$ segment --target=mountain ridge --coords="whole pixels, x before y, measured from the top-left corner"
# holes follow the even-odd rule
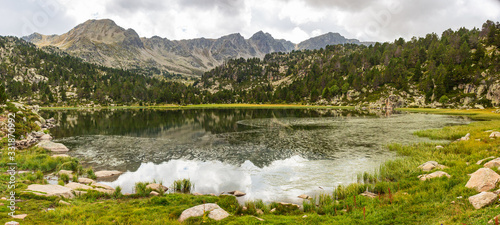
[[[271,34],[261,31],[257,32],[247,39],[238,33],[229,34],[218,38],[201,38],[178,40],[173,40],[156,36],[150,38],[140,37],[132,28],[126,29],[119,26],[113,21],[108,19],[89,20],[60,35],[46,35],[35,33],[21,38],[40,47],[53,46],[58,48],[73,56],[81,58],[85,61],[109,67],[125,69],[139,69],[156,68],[156,73],[174,73],[186,75],[199,75],[222,64],[229,59],[240,58],[262,58],[267,54],[275,52],[290,52],[294,50],[317,49],[330,45],[350,43],[361,44],[368,44],[355,39],[348,39],[337,33],[334,37],[330,37],[331,32],[320,36],[309,39],[297,44],[283,39],[275,39]]]

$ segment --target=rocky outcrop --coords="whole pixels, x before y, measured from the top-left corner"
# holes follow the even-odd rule
[[[65,198],[73,198],[74,196],[71,188],[58,185],[53,185],[49,184],[47,185],[33,184],[28,186],[27,191],[31,191],[33,193],[37,195],[48,196],[59,196]]]
[[[196,217],[203,216],[205,212],[209,212],[208,217],[217,221],[221,220],[229,216],[229,213],[228,213],[217,205],[218,204],[212,203],[206,203],[208,204],[197,205],[199,206],[192,207],[183,211],[178,220],[182,222],[191,217]]]
[[[448,173],[441,171],[438,171],[434,172],[430,174],[426,174],[418,176],[418,177],[421,181],[425,181],[431,179],[445,176],[449,178],[451,177]]]
[[[54,152],[67,152],[70,150],[63,144],[59,143],[55,143],[51,141],[43,141],[36,145],[38,146],[49,151]]]
[[[469,196],[469,201],[473,206],[476,209],[480,209],[495,202],[498,198],[498,195],[491,192],[482,192],[478,194],[470,197]]]
[[[489,168],[481,168],[474,172],[475,173],[470,174],[471,178],[469,180],[466,184],[465,187],[474,189],[478,191],[479,192],[488,191],[496,187],[497,182],[500,181],[500,175],[499,175],[495,172]]]
[[[98,178],[103,178],[119,175],[123,173],[124,172],[114,170],[112,171],[99,171],[95,172],[95,176]]]

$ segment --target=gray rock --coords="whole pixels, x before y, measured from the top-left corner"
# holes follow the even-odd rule
[[[73,198],[74,196],[71,188],[66,187],[58,185],[53,185],[49,184],[47,185],[33,184],[28,186],[27,190],[30,191],[35,194],[45,196],[59,196],[65,198]]]
[[[38,146],[52,152],[68,152],[69,150],[66,146],[60,143],[55,143],[51,141],[43,140],[45,141],[42,141],[38,144],[36,145]]]
[[[474,172],[475,173],[470,174],[471,177],[465,186],[465,187],[469,188],[473,188],[479,192],[488,191],[496,187],[497,182],[500,181],[500,175],[499,175],[495,172],[489,168],[481,168]]]
[[[179,218],[179,221],[182,222],[187,219],[191,217],[196,217],[203,216],[205,212],[209,212],[208,216],[212,219],[217,220],[221,220],[229,216],[229,213],[228,213],[217,205],[218,204],[212,203],[206,203],[208,204],[204,204],[192,207],[188,209],[184,210]]]
[[[482,192],[478,194],[470,197],[469,196],[469,201],[473,206],[476,209],[480,209],[495,202],[497,200],[498,196],[495,194],[491,192]]]

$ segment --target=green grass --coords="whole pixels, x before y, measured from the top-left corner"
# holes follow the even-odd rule
[[[327,106],[311,105],[289,104],[200,104],[198,105],[167,105],[145,106],[107,106],[97,107],[97,109],[144,109],[148,108],[153,109],[188,109],[211,108],[215,109],[220,108],[323,108],[346,109],[354,109],[354,107],[348,106]],[[72,110],[85,109],[81,107],[40,107],[40,109],[47,110]]]
[[[467,133],[471,133],[471,140],[441,144],[445,148],[437,149],[435,143],[421,143],[408,145],[394,144],[388,145],[389,149],[398,153],[401,157],[384,163],[375,173],[358,173],[358,183],[336,187],[333,192],[319,194],[310,200],[304,200],[303,211],[291,205],[285,206],[279,203],[266,204],[258,200],[245,202],[245,211],[233,196],[196,196],[182,193],[183,186],[191,187],[191,183],[180,180],[173,187],[181,192],[152,197],[146,187],[147,183],[137,184],[135,194],[122,196],[119,190],[111,195],[91,191],[86,195],[70,200],[71,206],[58,205],[59,197],[43,197],[24,192],[20,196],[24,201],[17,203],[20,208],[17,213],[28,213],[24,224],[179,224],[177,219],[184,209],[204,203],[216,203],[231,214],[227,219],[217,222],[205,217],[188,219],[185,224],[322,224],[484,224],[498,214],[498,202],[476,211],[468,201],[467,198],[478,193],[474,190],[464,187],[469,178],[468,174],[482,167],[476,161],[492,156],[500,157],[500,139],[489,139],[487,130],[500,130],[500,115],[490,113],[486,110],[416,110],[420,112],[458,115],[465,113],[473,119],[486,120],[465,125],[415,132],[416,135],[433,139],[455,140]],[[43,183],[43,174],[51,173],[61,168],[74,168],[73,162],[77,164],[76,171],[80,165],[75,159],[51,158],[43,149],[31,148],[20,152],[16,156],[20,167],[34,171],[34,174],[23,174],[18,177],[20,182],[18,190],[22,190],[31,183]],[[441,170],[450,174],[452,178],[439,178],[423,181],[418,180],[419,175],[432,172],[422,172],[417,166],[431,159],[449,167]],[[0,173],[0,192],[5,196],[8,176]],[[5,207],[0,207],[0,224],[10,221]],[[376,193],[377,197],[373,199],[359,195],[366,190]],[[6,171],[6,156],[0,159],[0,172]],[[55,211],[45,212],[46,208],[56,207]],[[257,209],[263,210],[264,215],[257,214]],[[92,175],[93,170],[87,170],[87,176]],[[258,221],[256,217],[264,219],[264,222]]]

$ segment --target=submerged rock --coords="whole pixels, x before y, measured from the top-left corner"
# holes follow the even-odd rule
[[[52,184],[47,185],[33,184],[28,186],[27,190],[37,195],[48,196],[59,196],[65,198],[73,198],[74,196],[71,188],[66,187],[59,185],[50,185]]]
[[[215,220],[221,220],[229,216],[229,213],[228,213],[217,205],[218,204],[212,203],[206,203],[208,204],[204,204],[192,207],[183,211],[178,220],[181,222],[191,217],[196,217],[203,216],[205,212],[209,212],[208,217]]]
[[[495,202],[497,200],[498,196],[495,194],[491,192],[482,192],[478,194],[470,197],[469,196],[469,201],[473,206],[476,209],[480,209]]]
[[[449,178],[451,177],[448,173],[441,171],[437,171],[435,172],[434,172],[430,174],[426,174],[418,176],[418,177],[421,181],[425,181],[426,180],[435,178],[445,176]]]
[[[497,182],[500,181],[500,175],[499,175],[491,169],[489,168],[481,168],[474,172],[475,173],[470,174],[471,177],[465,186],[465,187],[469,188],[473,188],[479,192],[488,191],[496,187]]]
[[[55,143],[51,141],[45,140],[36,145],[38,146],[52,152],[67,152],[70,150],[63,144],[59,143]]]

